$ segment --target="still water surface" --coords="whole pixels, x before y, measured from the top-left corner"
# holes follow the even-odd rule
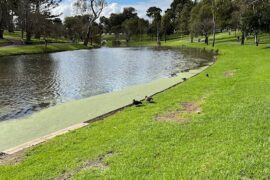
[[[74,51],[37,55],[26,55],[0,58],[0,121],[23,117],[45,108],[69,101],[120,90],[131,85],[146,83],[159,78],[166,77],[170,77],[172,73],[176,73],[188,69],[193,69],[205,65],[212,60],[212,55],[204,51],[193,49],[164,49],[142,48],[103,48],[99,49]]]

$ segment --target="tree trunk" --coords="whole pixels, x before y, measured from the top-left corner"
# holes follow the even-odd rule
[[[21,38],[23,41],[24,37],[24,30],[22,28],[21,33]]]
[[[129,43],[129,35],[130,34],[126,33],[126,43]]]
[[[242,32],[241,45],[244,45],[245,43],[245,34],[246,33]]]
[[[90,35],[90,30],[88,30],[86,37],[84,41],[84,45],[87,46],[88,46]],[[90,29],[90,28],[89,27],[89,29]]]
[[[160,46],[160,42],[159,31],[158,22],[157,24],[157,45]]]
[[[36,39],[40,39],[41,37],[41,33],[40,32],[36,32],[35,37]]]
[[[140,39],[140,43],[142,40],[142,32],[140,28],[140,33],[139,37]]]
[[[212,46],[214,47],[215,46],[215,42],[216,38],[215,39],[216,31],[216,20],[215,22],[216,18],[216,4],[215,0],[212,0],[212,13],[213,27],[213,41]],[[208,37],[207,36],[207,41],[208,41]],[[208,42],[207,43],[208,46]]]
[[[215,47],[216,35],[216,28],[215,19],[214,21],[213,34],[213,41],[212,46]]]
[[[46,37],[45,38],[45,48],[44,52],[47,53],[47,51],[48,41]]]
[[[166,38],[166,33],[164,33],[164,39],[166,44],[167,38],[166,40],[167,36]]]
[[[93,36],[90,36],[90,44],[92,47],[93,43]]]
[[[4,39],[4,30],[2,29],[0,29],[0,39]]]
[[[13,24],[9,24],[8,30],[10,33],[14,33],[14,25]]]
[[[191,34],[191,43],[195,42],[194,41],[194,37],[192,32]]]
[[[212,15],[213,13],[213,40],[212,47],[215,47],[216,35],[216,28],[215,13],[215,9],[214,11],[215,7],[215,2],[213,1],[212,7],[213,5],[212,9],[213,7]]]
[[[14,33],[14,29],[13,16],[14,16],[12,11],[11,14],[9,18],[8,26],[8,30],[10,33]]]
[[[216,35],[215,31],[213,35],[213,40],[212,47],[215,47]]]
[[[259,45],[258,32],[256,30],[255,32],[255,42],[256,46],[260,46]]]
[[[90,24],[89,24],[87,33],[86,37],[84,41],[84,45],[87,46],[88,46],[90,35],[91,37],[91,33],[92,23],[91,21]],[[92,45],[92,44],[91,43],[91,45]]]
[[[30,32],[26,32],[26,42],[28,42],[28,44],[31,40],[31,33]]]
[[[208,45],[209,45],[209,41],[208,34],[205,34],[205,44]]]

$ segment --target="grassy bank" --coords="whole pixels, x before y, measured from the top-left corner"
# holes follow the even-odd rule
[[[257,47],[252,44],[252,38],[244,47],[235,42],[235,38],[222,33],[218,38],[216,47],[221,53],[216,64],[203,73],[169,90],[154,97],[156,104],[146,104],[141,107],[131,107],[101,121],[87,127],[54,139],[48,142],[25,152],[9,165],[0,165],[0,179],[47,179],[72,177],[74,179],[89,179],[93,178],[108,179],[133,179],[137,178],[160,179],[270,179],[270,103],[270,72],[270,54],[267,36],[261,39],[264,44]],[[186,39],[166,42],[167,46],[177,47],[182,45],[194,47],[207,47],[201,43],[190,44]],[[152,45],[153,42],[141,44],[135,42],[134,45]],[[209,78],[205,76],[209,73]]]
[[[4,42],[10,42],[12,45],[12,42],[22,42],[22,41],[26,42],[26,38],[25,35],[23,40],[21,37],[21,33],[20,31],[10,32],[5,31],[4,34],[4,39],[2,40],[0,40],[0,44]],[[49,43],[70,43],[71,41],[65,38],[58,38],[48,37],[46,38]],[[26,43],[31,44],[44,44],[45,37],[35,38],[34,36],[30,39],[32,40]]]
[[[60,44],[49,44],[45,50],[45,45],[32,45],[14,46],[4,47],[0,47],[0,57],[3,56],[17,55],[30,54],[36,54],[43,53],[48,52],[46,53],[52,52],[56,52],[72,50],[87,49],[92,47],[87,47],[83,45],[79,44],[72,44],[66,43],[62,43]]]

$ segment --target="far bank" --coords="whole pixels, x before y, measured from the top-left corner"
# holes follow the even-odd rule
[[[46,48],[45,45],[28,45],[12,46],[0,47],[0,57],[7,56],[17,55],[36,54],[48,53],[66,51],[76,50],[85,49],[90,49],[95,47],[93,46],[85,46],[81,44],[65,43],[56,43],[52,44],[48,44]]]

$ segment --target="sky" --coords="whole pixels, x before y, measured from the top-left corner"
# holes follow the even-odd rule
[[[156,6],[162,9],[162,10],[166,10],[170,5],[172,1],[173,0],[107,0],[107,5],[104,10],[102,14],[102,16],[104,16],[109,17],[111,13],[120,13],[123,9],[124,7],[128,7],[132,6],[136,9],[139,16],[145,18],[146,16],[146,11],[149,7],[154,6]],[[64,14],[60,17],[63,18],[67,16],[71,16],[75,14],[76,13],[73,7],[73,4],[75,0],[63,0],[63,2],[61,2],[60,6],[53,11],[57,14],[63,13]]]

